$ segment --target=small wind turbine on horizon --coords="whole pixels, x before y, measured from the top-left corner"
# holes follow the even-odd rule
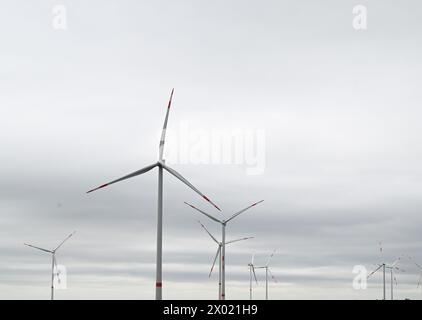
[[[268,275],[270,274],[271,277],[274,282],[276,283],[278,282],[277,280],[273,275],[269,267],[269,264],[271,260],[275,253],[275,249],[270,255],[268,259],[266,264],[263,266],[253,267],[256,269],[265,269],[266,275],[266,300],[268,300]]]
[[[393,263],[389,264],[385,262],[378,264],[378,267],[367,276],[367,280],[368,279],[377,272],[381,269],[382,269],[383,275],[383,300],[386,300],[386,269],[390,270],[390,280],[391,300],[395,299],[394,298],[394,282],[397,286],[397,280],[394,274],[394,271],[400,271],[404,272],[405,271],[397,266],[401,259],[401,257],[397,258]],[[380,242],[380,250],[381,256],[383,251],[383,250]]]
[[[50,253],[52,256],[52,267],[51,286],[51,300],[54,300],[54,283],[55,275],[59,276],[59,274],[57,271],[57,261],[55,255],[58,249],[71,237],[77,232],[75,230],[74,232],[67,236],[55,249],[51,250],[35,246],[30,244],[25,243],[23,244],[27,246],[44,252]],[[56,269],[57,275],[55,272]]]
[[[422,298],[422,266],[413,260],[413,258],[409,256],[408,258],[412,261],[419,270],[419,276],[417,286],[417,288],[421,288],[421,300]]]
[[[255,254],[252,254],[251,261],[248,265],[250,273],[250,290],[249,288],[250,294],[250,300],[252,300],[252,292],[253,288],[252,286],[253,280],[253,276],[257,285],[258,283],[258,281],[256,276],[254,262],[254,258]]]
[[[158,195],[157,218],[157,245],[156,268],[156,300],[162,300],[162,228],[163,206],[163,169],[178,179],[198,194],[217,209],[221,211],[219,207],[212,202],[209,198],[202,193],[179,173],[165,164],[164,156],[164,148],[166,131],[170,109],[174,92],[174,88],[170,96],[159,145],[159,157],[157,162],[120,178],[100,186],[87,192],[90,193],[97,190],[118,182],[146,173],[156,167],[158,167]]]
[[[225,220],[220,220],[205,212],[186,202],[184,202],[184,203],[202,214],[206,216],[210,219],[218,223],[222,226],[222,239],[221,244],[222,242],[221,255],[221,266],[222,270],[221,289],[221,295],[220,300],[225,300],[226,295],[225,294],[225,246],[227,243],[225,239],[226,235],[226,226],[228,222],[229,222],[247,210],[251,208],[264,201],[265,200],[261,200],[261,201],[255,203],[247,207],[232,215],[229,219]]]
[[[223,243],[218,241],[208,230],[199,220],[198,222],[211,238],[213,241],[217,243],[218,247],[217,252],[213,261],[213,263],[211,269],[209,273],[209,277],[211,277],[217,258],[219,258],[219,290],[218,296],[220,300],[221,298],[221,294],[222,274],[222,266],[221,259],[222,255],[221,254]],[[245,237],[240,239],[232,240],[225,243],[228,244],[255,238],[253,237]]]

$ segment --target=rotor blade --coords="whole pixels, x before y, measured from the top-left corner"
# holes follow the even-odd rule
[[[64,243],[76,233],[76,231],[73,232],[64,239],[53,251],[54,252],[58,250]]]
[[[169,167],[163,163],[160,163],[161,166],[171,174],[187,185],[189,187],[197,193],[203,198],[210,203],[217,209],[220,211],[221,211],[219,207],[212,202],[208,197],[203,194],[186,179],[183,176],[173,169]]]
[[[171,105],[174,91],[174,87],[171,92],[170,98],[168,104],[167,110],[163,127],[159,147],[159,159],[163,161],[163,157],[165,140],[166,131],[168,119]]]
[[[226,244],[229,244],[237,242],[246,240],[255,238],[253,237],[246,237],[244,238],[233,240],[226,242]]]
[[[214,241],[218,244],[220,244],[220,242],[218,242],[218,241],[207,229],[199,220],[198,222],[202,227]]]
[[[236,213],[231,216],[227,221],[228,222],[244,212],[249,209],[264,201],[265,200],[261,200],[261,201],[255,203]]]
[[[269,257],[265,266],[267,266],[268,268],[268,266],[270,262],[270,261],[274,255],[276,251],[277,250],[274,250]]]
[[[421,285],[422,281],[422,273],[421,272],[418,282],[417,287],[418,289]]]
[[[87,193],[90,193],[99,189],[106,187],[110,185],[127,179],[140,175],[149,171],[158,165],[158,163],[156,163],[134,172],[115,180],[88,191]]]
[[[214,268],[217,258],[218,257],[221,250],[221,246],[219,244],[218,248],[215,258],[214,258],[212,266],[209,274],[209,278],[210,278]]]
[[[377,272],[380,268],[381,270],[382,265],[378,265],[380,266],[373,271],[367,276],[367,279]]]
[[[409,258],[408,256],[409,260],[411,260],[418,268],[422,270],[422,266],[421,266],[416,262],[414,261],[412,257],[409,256]]]
[[[24,243],[25,246],[26,244],[26,246],[34,248],[45,252],[52,253],[53,253],[51,250],[45,249],[39,247]]]
[[[219,223],[221,223],[223,222],[217,219],[205,212],[186,202],[183,202],[187,205],[201,213],[211,219]]]
[[[400,262],[401,258],[402,257],[400,257],[396,259],[391,266],[393,267],[398,263]]]
[[[422,266],[421,266],[415,261],[414,260],[411,256],[408,256],[408,259],[412,261],[416,266],[417,267],[421,270],[422,270]]]
[[[255,268],[253,265],[254,264],[251,265],[254,277],[257,284],[258,284],[257,275],[256,277]]]
[[[275,283],[278,283],[277,279],[275,278],[270,269],[269,267],[268,270],[268,271],[272,279]]]
[[[252,254],[251,261],[252,266],[254,262],[254,260],[255,254],[256,253]]]

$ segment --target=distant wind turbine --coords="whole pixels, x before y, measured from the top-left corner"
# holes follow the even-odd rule
[[[163,195],[163,168],[169,173],[185,184],[207,201],[213,205],[216,209],[220,210],[208,197],[203,194],[178,172],[166,165],[163,157],[166,131],[168,119],[174,91],[174,88],[171,93],[168,105],[159,146],[159,158],[157,162],[139,170],[100,186],[87,192],[88,193],[92,192],[110,185],[145,173],[158,166],[158,197],[157,220],[157,245],[156,268],[156,300],[162,300],[162,237]]]
[[[208,230],[200,221],[198,221],[202,228],[204,229],[214,242],[216,242],[218,246],[217,252],[213,261],[213,263],[211,269],[209,273],[209,277],[211,277],[217,258],[219,258],[219,292],[218,296],[220,300],[221,296],[221,288],[222,274],[221,253],[223,243],[218,241]],[[253,239],[253,237],[245,237],[240,239],[232,240],[225,243],[229,244],[233,243],[250,239]]]
[[[52,256],[52,266],[51,285],[51,300],[54,300],[54,289],[55,269],[57,272],[57,261],[55,255],[58,249],[71,237],[77,232],[75,230],[74,232],[67,236],[56,248],[52,250],[46,249],[29,244],[25,243],[23,244],[25,245],[32,248],[45,252],[50,253]]]
[[[415,265],[419,270],[419,277],[417,285],[417,288],[421,288],[421,300],[422,298],[422,266],[413,260],[413,258],[409,256],[409,258]]]
[[[269,274],[274,282],[278,282],[276,278],[273,275],[269,267],[269,264],[273,256],[274,256],[275,250],[274,250],[269,257],[266,264],[263,266],[255,267],[255,269],[265,269],[266,275],[266,300],[268,300],[268,276]]]
[[[258,284],[258,281],[256,276],[254,262],[254,258],[255,254],[253,254],[251,258],[251,262],[248,264],[250,272],[250,290],[249,288],[250,294],[250,299],[251,301],[253,296],[252,292],[253,288],[252,286],[253,278],[254,277],[256,283]]]
[[[395,299],[394,298],[394,282],[395,282],[397,286],[397,280],[394,275],[394,271],[400,271],[404,272],[405,271],[397,266],[401,259],[401,256],[392,263],[389,263],[383,262],[380,264],[378,264],[377,268],[368,275],[367,278],[368,279],[377,272],[382,269],[383,275],[383,300],[386,300],[386,269],[390,270],[390,286],[391,300]],[[384,252],[383,251],[382,247],[380,242],[380,253]]]
[[[234,214],[228,219],[226,220],[220,220],[205,212],[186,202],[184,203],[204,215],[206,216],[210,219],[218,223],[222,226],[222,239],[221,244],[222,242],[221,254],[222,276],[222,281],[221,279],[222,284],[221,295],[220,300],[225,300],[225,248],[225,244],[227,244],[226,239],[225,241],[226,227],[227,223],[229,222],[247,210],[251,208],[264,201],[265,200],[260,200],[262,201],[257,202]]]

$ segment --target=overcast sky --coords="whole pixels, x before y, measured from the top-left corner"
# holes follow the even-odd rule
[[[224,210],[220,213],[168,173],[164,176],[163,298],[183,299],[217,299],[217,274],[207,277],[217,247],[196,223],[199,217],[217,237],[221,229],[184,205],[186,200],[222,219],[258,200],[266,201],[241,215],[228,226],[227,239],[254,235],[252,240],[227,246],[227,299],[249,298],[249,271],[247,266],[254,251],[256,264],[264,264],[272,250],[278,250],[270,265],[279,283],[270,283],[270,299],[376,299],[381,297],[381,273],[370,279],[367,290],[352,289],[353,267],[361,264],[372,270],[377,262],[391,262],[403,253],[422,263],[422,213],[422,135],[421,118],[422,26],[420,1],[353,1],[269,0],[93,1],[71,0],[54,1],[2,0],[0,6],[0,299],[49,299],[50,256],[24,246],[24,241],[52,249],[74,229],[78,233],[61,248],[56,259],[68,269],[68,290],[57,291],[57,299],[154,299],[157,189],[157,170],[88,195],[85,191],[157,161],[159,137],[171,88],[176,88],[168,127],[167,154],[180,152],[167,161]],[[229,138],[241,138],[240,146],[253,153],[224,161],[206,161],[209,143],[220,143],[217,137]],[[421,298],[421,291],[417,289],[418,271],[409,261],[401,263],[406,272],[397,276],[396,298]],[[367,30],[353,29],[353,6],[360,4],[368,6]],[[53,29],[53,6],[66,5],[67,30]],[[254,292],[256,298],[264,298],[264,273],[258,273],[259,283]],[[250,174],[259,163],[262,171]],[[381,242],[384,249],[381,257],[377,243]],[[205,161],[195,161],[198,152]],[[188,161],[180,161],[180,155],[188,157]]]

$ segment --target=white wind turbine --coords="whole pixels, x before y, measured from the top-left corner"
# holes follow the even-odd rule
[[[58,249],[71,237],[77,232],[75,230],[74,232],[67,236],[56,248],[52,250],[46,249],[32,245],[25,243],[23,244],[29,247],[49,253],[52,255],[52,266],[51,285],[51,300],[54,300],[54,283],[55,275],[59,276],[59,274],[57,271],[57,261],[55,255]],[[55,272],[56,269],[57,275]]]
[[[417,288],[421,288],[421,300],[422,298],[422,266],[418,264],[418,263],[414,261],[412,257],[409,256],[408,258],[414,263],[419,270],[420,274],[419,275],[418,283],[417,284]]]
[[[251,258],[251,261],[248,265],[250,273],[250,290],[249,288],[250,294],[250,300],[252,300],[252,294],[253,286],[252,288],[253,276],[254,278],[256,283],[258,284],[258,282],[255,271],[254,260],[254,255],[255,257],[254,253]]]
[[[186,202],[184,203],[214,221],[218,223],[222,226],[222,239],[221,244],[222,242],[221,253],[221,266],[222,270],[221,289],[221,295],[220,300],[225,300],[225,246],[227,243],[225,239],[226,230],[226,226],[228,222],[229,222],[250,208],[251,208],[264,201],[265,200],[260,200],[262,201],[257,202],[234,214],[228,219],[226,220],[220,220],[205,212]]]
[[[400,271],[404,272],[405,271],[397,266],[401,259],[401,257],[400,257],[391,263],[382,262],[381,264],[378,264],[377,268],[368,275],[367,278],[368,279],[377,272],[382,269],[383,275],[383,300],[386,300],[386,269],[390,270],[390,280],[391,300],[395,299],[394,298],[394,282],[395,282],[397,286],[397,280],[394,275],[394,271]],[[382,247],[380,242],[380,253],[384,252],[383,251]]]
[[[255,267],[255,269],[265,269],[266,275],[266,300],[268,300],[268,275],[270,274],[271,277],[273,281],[277,283],[278,282],[276,278],[273,275],[269,267],[269,264],[273,256],[274,256],[275,250],[274,250],[269,257],[266,264],[263,266]]]
[[[421,300],[422,298],[422,268],[421,266],[417,264],[417,265],[420,270],[419,280],[418,281],[417,288],[421,288]]]
[[[158,166],[158,195],[157,218],[157,245],[156,268],[156,300],[162,300],[162,232],[163,200],[163,169],[178,179],[219,210],[220,210],[208,197],[203,194],[186,179],[180,174],[173,169],[166,165],[163,157],[164,149],[165,137],[168,119],[174,91],[174,88],[171,93],[168,105],[159,146],[159,158],[157,162],[139,170],[100,186],[87,192],[88,193],[92,192],[118,182],[143,174]]]
[[[213,241],[217,243],[218,247],[217,252],[213,261],[213,263],[211,269],[209,273],[209,277],[211,277],[217,258],[219,258],[219,292],[218,296],[220,300],[221,296],[221,291],[222,271],[221,254],[223,243],[218,241],[208,230],[200,221],[198,221],[202,228],[206,231]],[[253,239],[253,237],[245,237],[240,239],[232,240],[225,243],[229,244],[233,243],[250,239]]]

